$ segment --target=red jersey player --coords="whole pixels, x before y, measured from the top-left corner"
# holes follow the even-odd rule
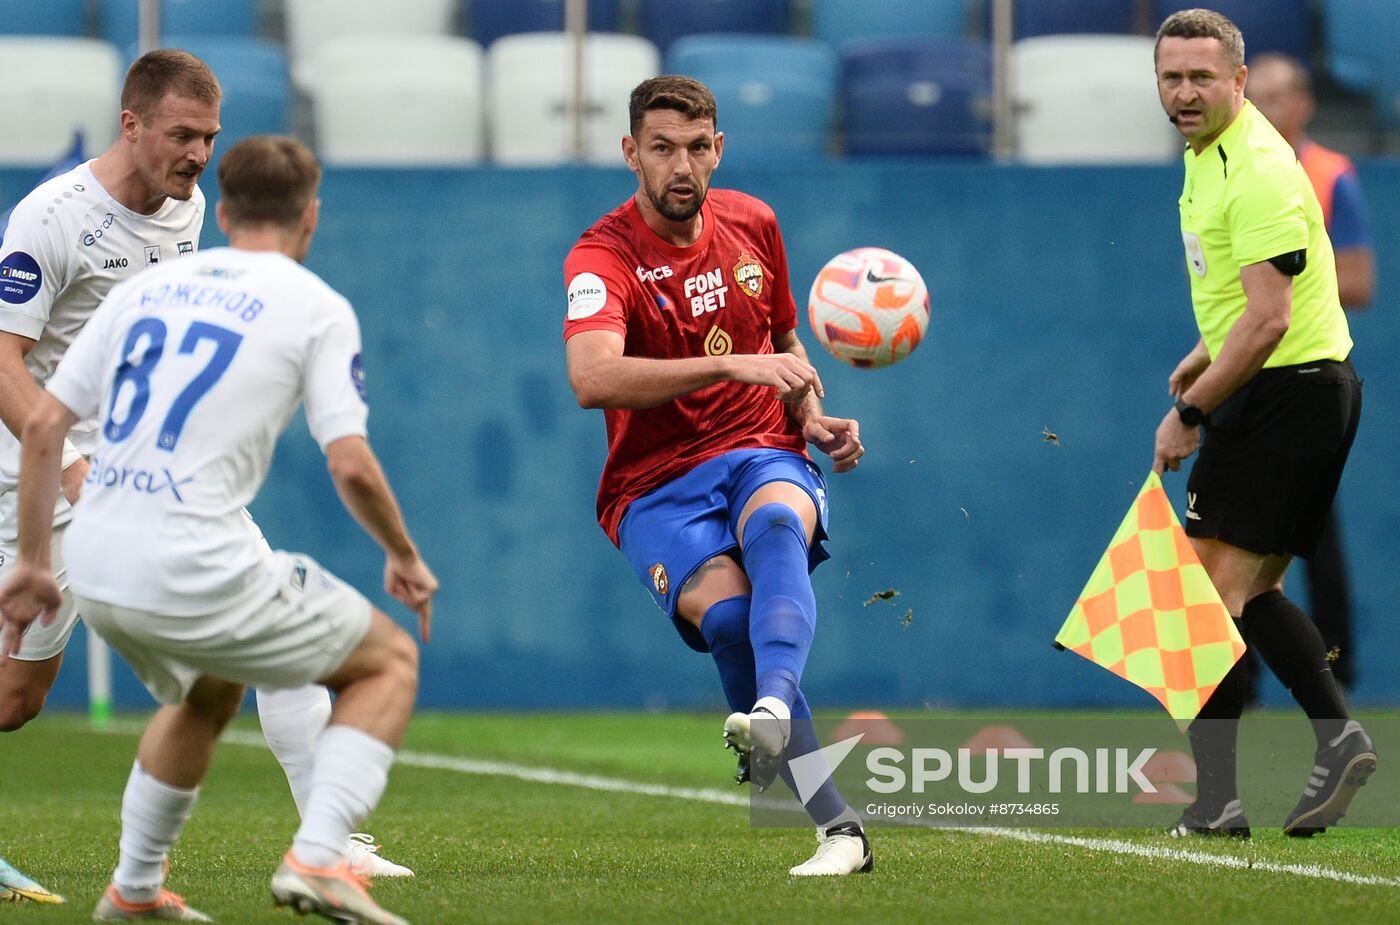
[[[817,620],[809,570],[825,558],[827,509],[825,479],[805,451],[809,442],[830,457],[837,472],[850,471],[864,453],[856,421],[824,415],[821,382],[798,339],[784,247],[772,210],[761,201],[734,191],[708,189],[724,147],[710,90],[690,78],[664,75],[639,84],[630,98],[630,135],[622,140],[623,156],[639,180],[637,193],[586,231],[565,260],[568,306],[565,334],[570,381],[581,407],[605,409],[609,448],[598,497],[598,520],[691,647],[713,655],[730,708],[724,738],[739,755],[738,779],[765,789],[779,775],[797,793],[786,761],[819,748],[799,683]],[[872,854],[862,826],[829,777],[804,804],[817,826],[819,847],[814,857],[790,870],[796,875],[842,875],[872,869]]]

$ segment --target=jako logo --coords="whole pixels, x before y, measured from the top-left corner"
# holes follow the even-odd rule
[[[115,269],[128,267],[128,259],[123,257],[121,258],[109,258],[105,261],[103,269]]]
[[[650,270],[646,270],[639,265],[635,268],[635,272],[640,282],[654,282],[663,279],[669,278],[673,276],[672,268],[668,265],[664,265]]]

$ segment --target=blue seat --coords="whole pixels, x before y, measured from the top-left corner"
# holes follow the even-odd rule
[[[1308,0],[1269,0],[1268,4],[1255,0],[1213,0],[1205,4],[1191,0],[1156,0],[1156,22],[1160,23],[1172,13],[1205,5],[1231,19],[1242,31],[1248,56],[1266,52],[1286,53],[1306,63],[1311,50],[1311,36]],[[1372,28],[1367,38],[1374,43],[1378,33]],[[1354,0],[1344,0],[1349,5]]]
[[[256,17],[256,0],[160,0],[160,31],[163,36],[219,35],[249,37],[255,35]],[[124,49],[138,40],[140,0],[101,0],[101,37]]]
[[[961,37],[967,34],[970,0],[821,0],[812,0],[810,17],[813,36],[837,47],[854,40],[885,37]]]
[[[1333,0],[1323,5],[1327,65],[1329,73],[1337,82],[1354,91],[1371,93],[1377,76],[1377,44],[1375,39],[1378,34],[1386,34],[1385,12],[1395,7],[1387,0]],[[1396,36],[1395,27],[1391,23],[1389,33]],[[1253,52],[1247,40],[1247,51]]]
[[[666,56],[666,72],[691,76],[706,84],[716,97],[720,126],[726,137],[725,160],[734,162],[764,159],[787,159],[817,156],[827,152],[835,100],[837,58],[833,49],[824,42],[794,37],[761,35],[706,34],[683,37],[672,44]]]
[[[565,12],[565,0],[471,0],[469,7],[469,36],[484,46],[505,35],[532,32],[555,32],[564,30]],[[620,32],[620,12],[618,0],[588,0],[588,29],[597,32]]]
[[[1019,0],[1014,5],[1014,35],[1016,39],[1045,35],[1094,33],[1099,34],[1127,34],[1135,31],[1136,0]]]
[[[791,0],[640,0],[639,17],[641,34],[652,41],[664,54],[672,42],[685,35],[726,32],[735,33],[788,34],[791,14]]]
[[[0,0],[0,33],[10,35],[48,35],[82,37],[86,36],[84,0]]]
[[[1400,58],[1393,53],[1396,38],[1400,36],[1400,5],[1390,0],[1332,0],[1324,6],[1324,26],[1327,39],[1327,65],[1332,78],[1350,89],[1371,95],[1373,103],[1373,120],[1378,128],[1400,127]],[[1254,48],[1246,31],[1246,49],[1252,53]]]
[[[989,48],[985,42],[962,39],[890,39],[855,42],[842,48],[840,101],[843,115],[845,150],[850,155],[923,155],[936,154],[985,155],[991,144],[991,65]]]

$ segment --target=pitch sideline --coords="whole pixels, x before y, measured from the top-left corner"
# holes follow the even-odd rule
[[[1114,839],[1064,835],[1022,829],[939,826],[939,830],[997,838],[1007,838],[1031,844],[1051,844],[1076,847],[1092,851],[1181,862],[1203,866],[1276,873],[1364,886],[1400,886],[1400,879],[1338,871],[1318,865],[1278,863],[1233,855],[1166,847]],[[527,782],[575,787],[588,790],[748,807],[749,799],[738,792],[698,788],[681,788],[553,769],[403,750],[397,754],[396,765],[480,776],[507,777]],[[219,741],[237,745],[266,748],[262,734],[241,730],[227,730]],[[140,734],[145,724],[116,721],[102,731],[115,734]]]

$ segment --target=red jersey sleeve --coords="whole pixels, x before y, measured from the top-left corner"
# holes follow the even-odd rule
[[[627,333],[627,306],[632,297],[633,278],[631,274],[615,252],[606,247],[597,245],[579,245],[571,250],[564,265],[567,306],[563,335],[566,341],[576,333],[593,330],[608,330],[617,332],[625,338]]]
[[[784,334],[797,328],[797,311],[790,285],[789,270],[785,248],[779,226],[775,215],[770,223],[771,243],[771,258],[773,265],[773,282],[771,331],[775,334]]]

